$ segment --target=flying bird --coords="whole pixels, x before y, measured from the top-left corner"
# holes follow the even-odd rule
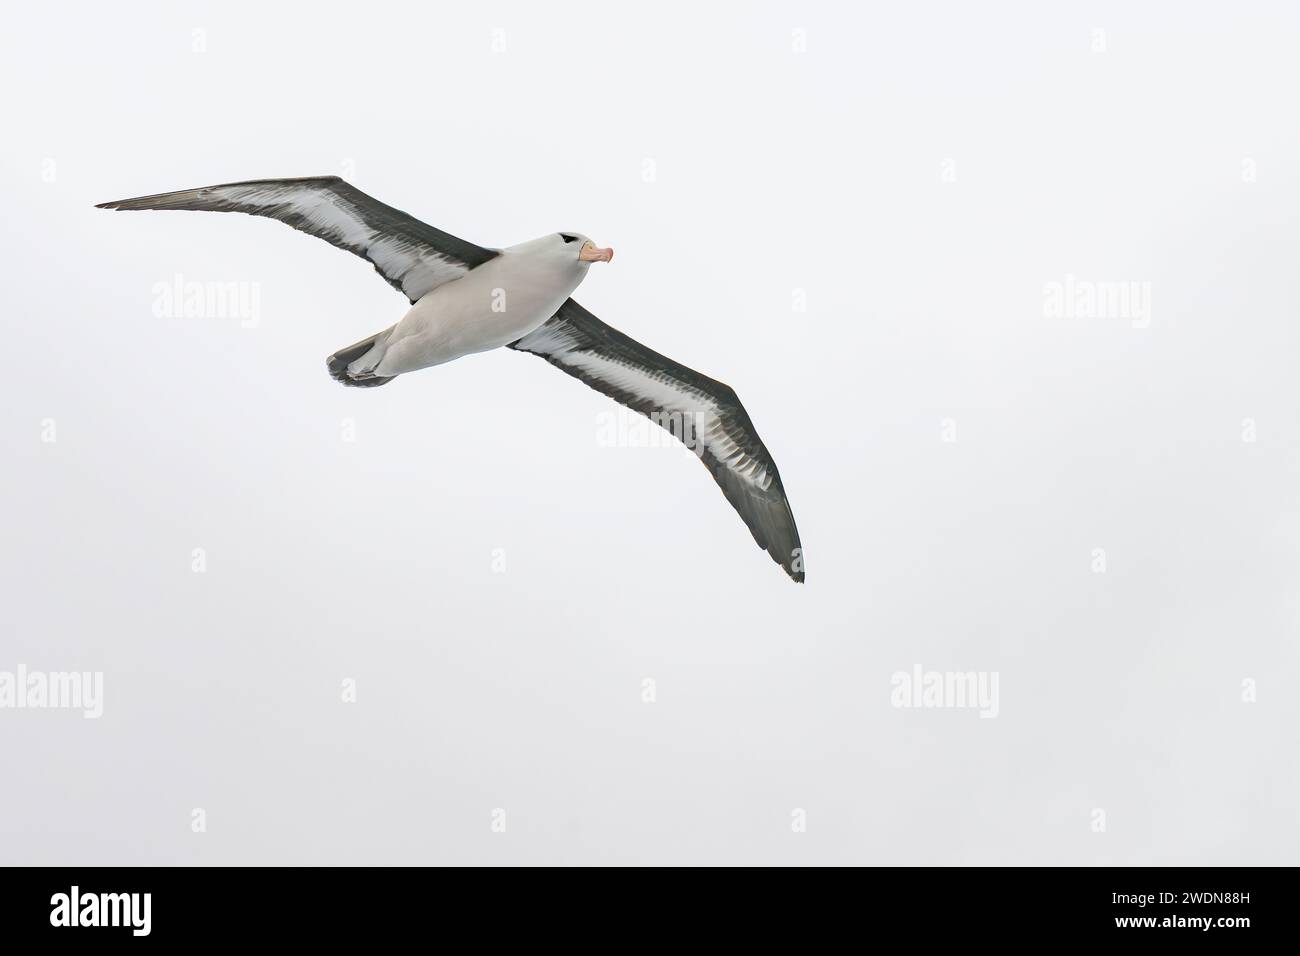
[[[481,247],[440,230],[380,202],[336,176],[239,182],[103,203],[97,207],[120,210],[195,210],[242,213],[275,219],[368,260],[388,283],[407,297],[412,306],[397,323],[329,356],[328,373],[343,385],[368,388],[386,384],[399,375],[502,346],[535,355],[668,430],[698,455],[762,548],[797,582],[804,581],[804,560],[796,526],[776,465],[733,389],[663,356],[604,323],[570,298],[593,262],[611,262],[614,254],[577,232],[558,232],[502,249]]]

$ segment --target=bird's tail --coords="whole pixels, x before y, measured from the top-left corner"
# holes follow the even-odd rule
[[[383,345],[391,329],[386,329],[352,345],[337,351],[327,359],[328,371],[332,378],[346,386],[359,387],[376,387],[390,382],[395,376],[378,376],[372,371],[382,357],[382,351],[378,352],[373,361],[363,363],[356,371],[350,371],[349,367],[364,357],[379,345]]]

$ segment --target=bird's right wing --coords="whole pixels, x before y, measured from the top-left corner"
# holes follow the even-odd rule
[[[798,531],[774,460],[762,442],[736,393],[729,387],[657,353],[601,321],[570,298],[550,320],[509,347],[541,356],[558,368],[666,429],[698,455],[761,547],[797,582],[804,581],[804,562]]]
[[[324,177],[250,181],[185,190],[99,204],[98,208],[125,210],[196,210],[243,213],[275,219],[368,260],[389,283],[413,303],[438,286],[459,277],[499,254],[444,232],[372,198],[339,177]]]

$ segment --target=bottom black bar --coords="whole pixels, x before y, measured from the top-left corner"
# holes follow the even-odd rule
[[[926,945],[943,940],[1068,940],[1099,937],[1176,945],[1199,937],[1222,944],[1291,936],[1289,898],[1295,874],[1289,869],[1164,868],[1142,869],[836,869],[813,873],[656,871],[603,877],[595,887],[580,870],[538,880],[533,873],[454,873],[421,869],[155,868],[11,868],[0,871],[0,923],[5,941],[97,945],[111,939],[204,943],[317,939],[329,943],[399,939],[415,925],[471,928],[492,934],[529,927],[547,937],[567,920],[578,934],[622,920],[633,937],[703,920],[711,934],[817,934],[848,919],[869,935],[922,932]]]

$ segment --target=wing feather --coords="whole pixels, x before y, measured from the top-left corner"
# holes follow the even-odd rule
[[[381,203],[338,177],[260,180],[203,187],[99,204],[98,208],[125,210],[194,210],[243,213],[275,219],[370,261],[379,274],[413,303],[436,287],[457,278],[498,254],[435,228],[399,210]]]
[[[551,364],[668,430],[697,454],[752,533],[756,541],[797,583],[804,580],[804,562],[798,531],[774,460],[763,444],[741,402],[731,388],[659,354],[604,323],[570,298],[549,321],[509,347],[538,355]]]

